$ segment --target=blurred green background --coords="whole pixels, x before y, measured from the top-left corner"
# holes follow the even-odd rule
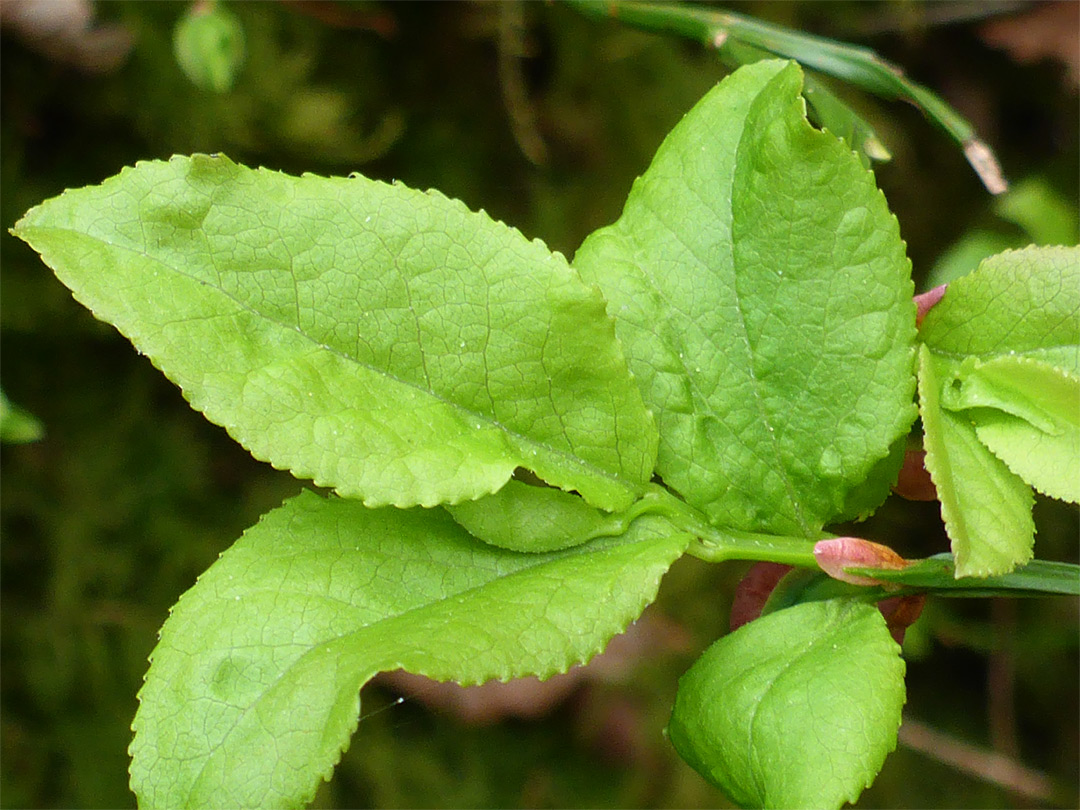
[[[700,45],[584,18],[558,3],[257,2],[224,5],[237,22],[201,53],[172,40],[191,3],[6,1],[0,7],[0,153],[2,384],[7,397],[41,422],[41,440],[2,446],[0,805],[4,807],[133,807],[126,783],[128,731],[147,658],[170,605],[241,531],[303,484],[251,459],[220,430],[189,409],[178,391],[121,337],[83,311],[31,251],[5,232],[27,208],[70,187],[97,183],[135,161],[197,151],[223,151],[239,162],[290,171],[371,176],[444,191],[571,256],[587,232],[616,219],[629,188],[667,131],[724,72]],[[960,109],[998,153],[1015,190],[999,200],[989,197],[952,143],[909,108],[837,88],[876,127],[895,157],[876,172],[904,233],[919,285],[970,270],[985,253],[1028,242],[1077,242],[1077,3],[778,2],[729,4],[731,8],[814,33],[871,46]],[[471,726],[420,686],[407,687],[402,705],[387,684],[365,687],[360,728],[335,777],[315,799],[320,807],[723,807],[726,799],[680,762],[662,736],[679,674],[725,629],[732,590],[746,566],[710,566],[688,558],[674,566],[650,615],[659,631],[605,674],[581,680],[566,699],[541,718]],[[960,760],[977,764],[994,751],[1045,776],[1041,800],[966,774],[949,764],[943,744],[928,756],[903,743],[859,804],[868,807],[1078,806],[1078,605],[1075,599],[933,602],[908,637],[908,716],[966,746]],[[858,532],[914,558],[947,548],[936,506],[891,500]],[[1037,556],[1076,562],[1080,529],[1075,508],[1039,501]]]

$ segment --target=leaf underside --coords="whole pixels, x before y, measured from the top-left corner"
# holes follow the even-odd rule
[[[955,372],[956,365],[935,356],[925,345],[920,350],[919,391],[924,434],[925,463],[934,483],[941,505],[941,512],[956,561],[956,576],[987,576],[1005,573],[1032,558],[1035,526],[1031,515],[1033,497],[1029,486],[979,441],[974,425],[966,415],[943,409],[940,404],[941,383]]]
[[[967,411],[973,419],[978,439],[1014,472],[1045,495],[1072,502],[1080,501],[1080,377],[1036,360],[1008,355],[964,367],[958,378],[959,387],[943,391],[948,400],[943,406],[956,411]]]
[[[532,486],[512,479],[495,494],[479,499],[445,507],[452,517],[474,537],[502,548],[525,552],[546,552],[572,547],[600,536],[621,535],[627,526],[623,515],[603,512],[590,506],[577,496],[552,488]]]

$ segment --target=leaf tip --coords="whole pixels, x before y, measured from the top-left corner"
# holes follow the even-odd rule
[[[1004,176],[1002,169],[994,153],[986,143],[977,138],[971,138],[964,143],[963,148],[965,156],[989,192],[997,196],[1008,190],[1008,183]]]

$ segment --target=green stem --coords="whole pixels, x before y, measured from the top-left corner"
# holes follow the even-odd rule
[[[708,562],[723,562],[731,560],[750,560],[779,563],[818,570],[819,567],[813,555],[813,541],[798,538],[737,532],[728,530],[714,539],[698,538],[697,542],[689,547],[687,553]]]
[[[750,560],[780,563],[819,570],[813,551],[814,540],[726,529],[721,530],[709,524],[698,511],[661,487],[653,487],[624,515],[629,522],[641,514],[655,514],[664,517],[679,529],[694,536],[697,540],[689,546],[687,553],[705,561],[717,563],[732,560]],[[822,533],[818,540],[832,536]]]
[[[901,570],[848,568],[848,572],[881,580],[886,587],[851,585],[828,578],[818,565],[812,551],[816,541],[834,536],[823,532],[816,538],[782,536],[716,528],[698,511],[661,486],[652,485],[643,497],[618,518],[625,528],[638,516],[649,514],[664,517],[673,527],[694,537],[686,553],[707,562],[718,563],[733,560],[748,560],[780,563],[815,571],[822,579],[814,579],[815,599],[841,594],[873,601],[890,596],[926,593],[949,597],[1046,595],[1051,594],[1080,596],[1080,566],[1036,560],[1009,574],[985,578],[968,577],[957,579],[951,554],[946,553],[922,560],[910,560],[907,567]]]
[[[732,12],[686,5],[637,2],[630,0],[568,0],[578,11],[593,18],[612,18],[629,25],[647,30],[677,34],[716,49],[723,58],[726,49],[750,46],[772,55],[791,59],[885,98],[906,100],[918,107],[928,119],[940,127],[956,141],[988,190],[997,195],[1008,189],[997,160],[987,145],[977,137],[971,124],[936,94],[907,78],[899,67],[883,59],[870,49],[795,31]],[[733,51],[725,54],[738,61],[741,54]]]

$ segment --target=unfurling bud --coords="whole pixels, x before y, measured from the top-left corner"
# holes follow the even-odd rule
[[[888,587],[888,583],[869,577],[846,573],[845,568],[875,568],[891,570],[901,570],[909,564],[889,547],[860,538],[850,537],[841,537],[817,542],[814,547],[813,554],[820,568],[833,578],[850,584],[868,586],[882,585]]]

